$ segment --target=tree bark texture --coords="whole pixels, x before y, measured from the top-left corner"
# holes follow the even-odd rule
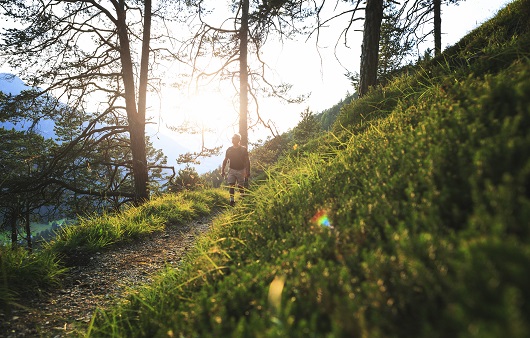
[[[435,52],[435,56],[440,55],[441,53],[441,0],[433,0],[434,2],[434,30]]]
[[[144,29],[143,36],[142,57],[140,75],[139,104],[137,108],[133,65],[127,28],[126,15],[126,11],[124,1],[120,1],[120,8],[117,8],[117,26],[120,44],[120,56],[122,64],[122,72],[125,94],[126,109],[129,126],[129,132],[130,136],[135,195],[135,200],[138,204],[149,199],[147,185],[148,176],[146,155],[145,132],[145,110],[146,104],[145,99],[147,83],[147,69],[149,50],[149,44],[151,12],[151,0],[145,0],[145,6]]]
[[[25,224],[24,222],[26,236],[27,244],[27,245],[29,252],[32,252],[33,246],[31,234],[30,212],[30,211],[28,203],[25,203]]]
[[[377,73],[378,63],[379,43],[382,19],[383,17],[383,0],[367,0],[364,27],[360,71],[359,97],[361,97],[367,93],[369,89],[377,84]]]
[[[11,216],[9,220],[11,233],[11,240],[12,248],[16,248],[17,246],[18,235],[17,231],[18,213],[19,212],[16,208],[14,211],[13,209]]]

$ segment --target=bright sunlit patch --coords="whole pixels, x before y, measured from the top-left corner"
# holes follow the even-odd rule
[[[205,87],[193,88],[182,88],[168,87],[162,89],[161,93],[150,97],[152,119],[154,123],[159,123],[163,133],[167,128],[176,127],[181,127],[184,125],[197,129],[200,135],[201,130],[205,130],[210,134],[220,135],[222,133],[228,135],[233,134],[233,126],[238,124],[238,106],[234,106],[233,95],[228,89],[223,91],[219,88],[209,88]],[[169,131],[169,134],[175,134],[175,131]]]
[[[279,313],[281,309],[281,297],[285,282],[285,277],[283,276],[275,276],[274,280],[271,283],[269,287],[268,301],[270,306],[277,313]]]
[[[238,115],[235,110],[230,101],[230,98],[225,97],[218,92],[212,91],[207,91],[200,93],[188,96],[186,101],[181,103],[178,113],[190,119],[207,126],[211,128],[218,128],[222,125],[229,125],[237,120]]]
[[[153,99],[153,107],[151,111],[153,115],[151,119],[155,125],[154,128],[156,133],[162,135],[161,139],[166,140],[162,146],[165,154],[171,162],[176,160],[180,154],[188,152],[199,152],[204,148],[212,149],[219,146],[230,144],[230,139],[238,125],[238,114],[231,100],[233,95],[223,94],[220,90],[208,89],[197,90],[192,92],[182,89],[170,87],[172,88],[165,88],[161,94]]]
[[[318,225],[326,227],[332,228],[331,222],[330,221],[326,210],[321,209],[316,212],[316,214],[311,218],[311,222],[315,223]]]

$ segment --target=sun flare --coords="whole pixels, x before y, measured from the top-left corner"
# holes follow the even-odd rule
[[[179,113],[186,117],[185,118],[214,129],[226,127],[237,122],[238,115],[236,109],[231,101],[230,97],[225,96],[218,92],[202,92],[187,97],[185,101],[180,107],[181,109]]]
[[[177,128],[181,126],[186,125],[207,129],[216,134],[221,134],[225,132],[231,133],[238,122],[238,111],[237,103],[232,103],[232,97],[228,94],[222,93],[218,90],[205,90],[188,93],[184,91],[179,91],[173,88],[170,90],[166,90],[160,98],[160,120],[162,128]]]

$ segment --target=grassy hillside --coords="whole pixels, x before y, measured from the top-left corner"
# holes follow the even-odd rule
[[[332,132],[303,145],[269,172],[268,179],[240,206],[217,220],[213,231],[199,243],[180,270],[168,270],[155,285],[149,286],[114,310],[97,313],[90,336],[133,336],[338,337],[449,337],[526,337],[530,335],[530,231],[530,0],[518,0],[437,59],[418,66],[415,72],[404,76],[343,108]]]
[[[343,107],[330,132],[299,145],[276,164],[243,202],[215,220],[212,231],[200,239],[178,270],[168,268],[155,283],[138,291],[113,309],[96,312],[87,336],[140,337],[443,337],[530,337],[530,100],[530,0],[517,0],[435,60],[424,62],[387,85]],[[15,252],[0,246],[0,308],[11,304],[15,293],[44,288],[56,283],[63,270],[62,259],[71,259],[123,240],[135,239],[169,224],[185,222],[227,202],[227,191],[206,190],[178,195],[168,195],[120,214],[84,220],[37,253]]]
[[[201,239],[180,270],[169,270],[154,283],[114,309],[98,313],[88,335],[92,336],[163,337],[309,337],[528,337],[530,333],[530,137],[530,0],[517,0],[435,60],[417,66],[416,70],[344,107],[331,133],[300,146],[268,173],[268,177],[242,205],[218,219],[210,235]]]

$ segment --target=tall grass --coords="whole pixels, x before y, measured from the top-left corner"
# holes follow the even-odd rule
[[[4,246],[0,246],[0,309],[5,309],[9,308],[16,303],[17,298],[23,294],[29,294],[33,296],[37,296],[42,292],[51,286],[55,286],[59,285],[59,277],[65,272],[65,268],[60,265],[59,261],[55,255],[49,252],[31,253],[24,249],[20,248],[14,250]]]
[[[179,194],[169,194],[158,197],[139,207],[131,207],[119,213],[99,215],[80,219],[77,225],[63,229],[57,239],[48,244],[47,249],[56,253],[69,254],[82,251],[88,253],[96,251],[120,241],[132,240],[146,234],[162,230],[165,226],[183,223],[204,215],[211,213],[214,208],[222,206],[226,201],[226,191],[216,190],[185,191]]]
[[[37,293],[41,290],[54,287],[59,284],[60,275],[66,272],[65,263],[75,263],[79,258],[112,245],[119,242],[135,240],[146,234],[162,230],[166,226],[177,226],[203,216],[211,214],[215,210],[227,205],[228,199],[228,194],[226,190],[216,189],[206,189],[197,191],[188,191],[177,194],[169,194],[154,198],[140,207],[130,208],[120,213],[89,217],[80,219],[77,224],[62,229],[56,238],[31,254],[24,249],[12,250],[5,246],[0,246],[0,307],[5,307],[16,300],[17,296],[22,293]]]
[[[530,335],[530,272],[530,132],[530,50],[524,43],[529,35],[528,16],[522,16],[530,2],[519,0],[499,15],[498,23],[515,22],[511,35],[496,34],[495,49],[491,49],[491,40],[468,40],[469,46],[497,65],[499,60],[487,53],[504,51],[510,56],[489,71],[484,63],[465,59],[466,45],[460,45],[457,56],[444,63],[437,59],[409,77],[402,77],[344,108],[332,134],[325,135],[281,162],[245,202],[216,220],[213,230],[204,237],[178,270],[167,270],[157,281],[114,309],[97,312],[88,331],[88,336],[141,337],[147,336],[224,337],[497,337],[526,337]],[[315,215],[327,216],[327,222],[320,221]],[[462,56],[466,62],[452,62]],[[482,36],[475,31],[470,39]]]

